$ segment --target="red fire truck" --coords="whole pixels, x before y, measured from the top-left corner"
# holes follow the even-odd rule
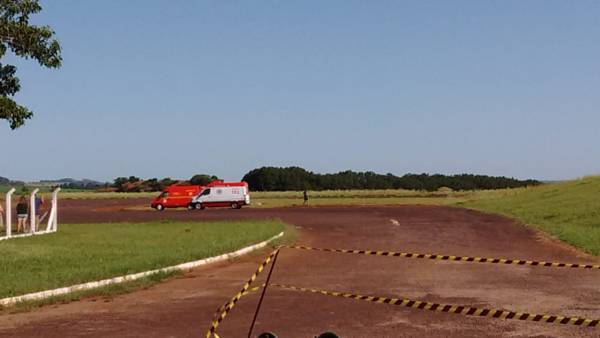
[[[171,185],[163,190],[162,193],[151,202],[151,207],[157,210],[161,211],[167,208],[188,207],[193,197],[199,194],[203,187],[196,185]]]

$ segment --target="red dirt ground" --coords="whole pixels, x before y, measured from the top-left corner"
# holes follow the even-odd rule
[[[209,220],[255,218],[279,218],[299,228],[298,243],[320,247],[382,250],[585,263],[599,263],[598,259],[579,253],[565,245],[545,239],[534,231],[505,218],[457,208],[429,206],[369,207],[336,207],[261,209],[150,212],[119,210],[124,207],[144,203],[139,200],[62,200],[59,222],[149,221],[165,218],[179,220]],[[529,312],[600,318],[600,271],[448,262],[314,252],[286,249],[281,252],[271,282],[308,287],[455,304]],[[266,251],[229,262],[204,267],[147,289],[109,299],[93,298],[71,303],[44,307],[30,312],[0,316],[0,337],[203,337],[216,309],[234,295],[253,272]],[[311,337],[328,330],[335,331],[342,337],[599,337],[600,329],[460,316],[281,290],[269,288],[254,333],[270,330],[282,337]],[[256,293],[243,298],[226,319],[218,331],[221,337],[245,337],[259,297]],[[264,272],[258,283],[267,277]]]

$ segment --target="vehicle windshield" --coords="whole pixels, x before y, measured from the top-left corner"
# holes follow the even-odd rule
[[[167,198],[168,196],[168,192],[163,192],[157,197],[160,198]]]
[[[211,190],[210,188],[208,189],[206,189],[202,191],[201,196],[209,195]]]

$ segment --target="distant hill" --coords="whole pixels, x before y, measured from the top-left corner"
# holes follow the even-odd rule
[[[38,186],[59,186],[63,188],[72,189],[96,189],[100,187],[104,187],[108,185],[107,183],[88,179],[83,179],[79,180],[71,178],[60,178],[62,179],[50,180],[41,180],[38,182],[31,182],[27,185]]]
[[[66,185],[89,186],[103,186],[107,183],[88,179],[83,179],[79,180],[71,178],[60,178],[62,179],[50,180],[41,180],[38,182],[33,182],[29,184],[33,185],[37,184],[44,185],[50,185],[59,186]]]
[[[0,185],[6,186],[10,185],[19,186],[24,185],[24,182],[20,181],[14,181],[8,178],[0,176]]]
[[[95,189],[101,187],[105,187],[108,183],[87,179],[81,179],[81,180],[70,178],[64,178],[53,180],[42,180],[34,182],[15,181],[5,177],[0,176],[0,185],[7,186],[19,186],[46,187],[52,187],[59,186],[63,188],[76,189]]]

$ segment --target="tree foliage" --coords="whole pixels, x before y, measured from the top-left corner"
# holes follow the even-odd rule
[[[48,26],[37,26],[29,24],[30,15],[40,12],[42,8],[37,0],[0,0],[0,61],[8,50],[21,58],[37,60],[41,66],[52,68],[58,68],[61,64],[60,45],[54,37],[54,31]],[[21,88],[19,79],[16,75],[16,66],[0,63],[0,118],[8,121],[12,130],[24,124],[26,120],[31,118],[33,114],[29,109],[16,103],[12,98]]]
[[[195,185],[199,185],[203,186],[208,184],[214,181],[220,179],[216,176],[212,175],[200,174],[196,174],[198,175],[195,175],[189,180],[190,184]]]
[[[112,188],[118,192],[151,192],[162,191],[167,187],[174,184],[187,185],[205,185],[215,180],[218,180],[218,177],[213,175],[199,174],[193,176],[189,181],[181,180],[174,180],[170,178],[165,178],[161,179],[153,178],[144,180],[136,176],[122,177],[118,177],[113,181]]]
[[[170,185],[180,183],[186,183],[173,180],[170,178],[164,178],[160,180],[156,178],[153,178],[145,180],[135,176],[131,176],[127,177],[117,177],[113,182],[112,187],[118,192],[148,192],[161,191]]]
[[[455,175],[427,174],[407,174],[401,177],[390,174],[383,175],[372,172],[361,172],[345,171],[333,174],[319,174],[311,172],[299,167],[262,167],[248,172],[243,178],[249,185],[250,189],[258,191],[280,191],[293,190],[297,191],[306,189],[315,190],[373,189],[401,189],[435,191],[441,188],[449,188],[455,190],[498,189],[538,185],[541,182],[534,180],[518,180],[513,178],[466,174]]]

